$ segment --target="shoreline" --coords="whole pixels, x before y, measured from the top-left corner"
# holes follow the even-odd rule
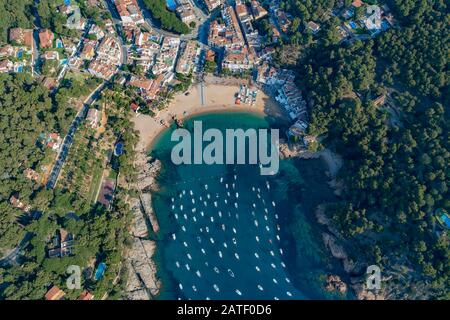
[[[200,85],[192,85],[188,91],[189,95],[182,93],[176,94],[172,102],[164,109],[158,112],[154,117],[142,114],[137,114],[132,120],[134,124],[135,130],[139,131],[139,141],[135,151],[146,153],[157,139],[158,136],[173,123],[173,117],[183,121],[194,116],[211,113],[232,112],[230,113],[248,112],[270,117],[286,123],[290,121],[284,111],[274,99],[259,89],[255,105],[237,105],[234,103],[235,95],[239,90],[239,85],[228,85],[208,84],[201,91]],[[203,99],[200,97],[203,90]],[[202,106],[202,99],[204,104]]]

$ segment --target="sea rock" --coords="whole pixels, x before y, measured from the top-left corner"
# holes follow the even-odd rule
[[[329,248],[334,258],[341,259],[341,260],[348,259],[348,257],[343,247],[337,244],[336,242],[336,238],[329,234],[324,232],[323,234],[322,232],[322,236],[325,246]]]
[[[131,227],[131,234],[135,237],[141,238],[145,238],[149,236],[147,226],[144,215],[141,208],[141,204],[139,199],[133,199],[129,202],[131,202],[131,207],[133,214],[133,221]]]
[[[150,193],[142,193],[140,196],[141,203],[142,207],[143,208],[145,213],[148,217],[152,226],[153,231],[156,233],[160,232],[159,231],[159,224],[156,215],[153,210],[152,205],[152,198]]]
[[[135,188],[142,191],[151,190],[157,190],[158,188],[156,181],[156,177],[161,169],[161,162],[157,159],[148,158],[144,153],[139,153],[135,162],[137,169],[138,174],[136,179]]]
[[[341,294],[346,294],[347,290],[347,284],[341,280],[341,278],[337,275],[328,275],[327,277],[325,289],[329,292],[333,292],[337,291]]]
[[[156,275],[157,271],[156,265],[152,259],[156,249],[156,245],[154,241],[135,238],[134,239],[131,250],[128,253],[128,270],[129,274],[126,286],[126,297],[132,299],[139,299],[143,298],[150,299],[158,295],[161,285],[159,280]],[[145,298],[144,292],[147,294]]]

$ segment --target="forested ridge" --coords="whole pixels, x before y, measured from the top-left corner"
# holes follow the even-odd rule
[[[344,165],[339,175],[345,186],[342,201],[328,205],[328,215],[347,241],[353,260],[382,266],[387,272],[401,265],[403,270],[390,285],[391,295],[400,298],[437,297],[448,296],[450,251],[447,232],[438,233],[433,213],[438,208],[450,209],[449,190],[449,131],[448,88],[449,9],[444,1],[397,1],[388,1],[400,25],[369,41],[338,44],[321,39],[307,48],[297,67],[300,78],[299,83],[309,102],[311,119],[310,134],[323,137],[322,145],[333,149],[344,157]],[[377,107],[372,101],[381,94],[388,94],[388,107]]]

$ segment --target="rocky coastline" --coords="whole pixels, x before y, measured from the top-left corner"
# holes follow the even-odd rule
[[[125,298],[131,300],[151,300],[158,296],[161,288],[161,282],[157,275],[157,266],[153,259],[156,249],[156,241],[148,239],[151,234],[157,235],[159,231],[159,225],[151,203],[151,192],[157,189],[156,177],[161,169],[161,162],[155,159],[149,159],[145,152],[138,152],[135,164],[138,174],[136,182],[132,187],[140,193],[137,197],[130,200],[133,216],[133,220],[130,232],[132,239],[132,244],[126,255],[126,265],[128,273],[125,289]]]
[[[355,294],[356,299],[361,300],[384,300],[386,296],[385,292],[381,291],[377,292],[369,291],[366,286],[366,275],[365,271],[368,264],[362,261],[353,261],[348,255],[345,248],[345,241],[340,235],[338,231],[325,213],[325,205],[321,204],[316,208],[315,215],[317,222],[323,226],[325,230],[322,234],[322,239],[325,246],[333,257],[341,261],[344,271],[348,274],[350,284],[344,282],[338,275],[328,275],[324,287],[325,291],[343,293],[347,292],[348,288],[351,288]],[[316,152],[311,152],[296,144],[288,144],[283,141],[280,145],[280,155],[282,159],[290,158],[315,159],[322,158],[327,165],[328,169],[326,173],[329,179],[328,184],[333,189],[336,196],[341,197],[345,186],[337,179],[337,174],[342,165],[342,158],[337,154],[328,149],[324,149]]]

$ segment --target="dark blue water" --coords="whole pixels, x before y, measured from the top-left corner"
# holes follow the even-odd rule
[[[161,226],[159,248],[159,268],[169,277],[163,278],[164,291],[169,292],[168,298],[197,299],[302,299],[309,298],[310,279],[305,280],[309,287],[298,289],[299,282],[292,279],[290,272],[299,256],[287,237],[290,220],[299,200],[288,194],[290,189],[297,188],[300,179],[296,170],[289,162],[277,176],[260,176],[259,165],[173,165],[170,159],[170,152],[174,143],[170,141],[171,129],[161,135],[150,152],[162,161],[163,169],[159,177],[160,191],[154,194],[153,204]],[[191,131],[194,120],[202,120],[204,129],[215,128],[222,130],[229,128],[267,128],[273,125],[264,117],[248,113],[205,114],[186,121],[186,128]],[[305,235],[305,255],[301,257],[301,262],[306,261],[304,274],[314,280],[324,273],[315,267],[321,264],[313,237],[309,231]],[[302,219],[302,226],[307,225]]]

